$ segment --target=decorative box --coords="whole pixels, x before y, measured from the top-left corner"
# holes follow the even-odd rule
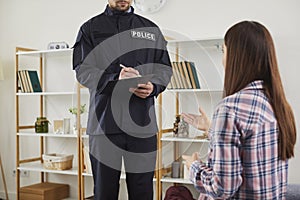
[[[60,200],[69,197],[69,185],[65,184],[52,183],[48,182],[43,182],[45,183],[41,183],[27,186],[23,187],[20,188],[20,200]]]

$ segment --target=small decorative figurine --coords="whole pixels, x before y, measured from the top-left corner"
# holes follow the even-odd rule
[[[189,124],[185,122],[181,116],[182,115],[176,115],[175,123],[173,123],[173,129],[174,137],[188,137],[189,133]]]
[[[178,137],[188,137],[189,135],[189,125],[188,123],[184,121],[182,117],[180,117],[180,121],[178,125]]]

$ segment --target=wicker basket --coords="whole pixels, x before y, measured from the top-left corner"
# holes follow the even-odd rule
[[[72,167],[73,159],[73,155],[58,154],[54,153],[52,154],[43,154],[43,158],[44,164],[43,162],[44,168],[54,170],[64,170],[71,169]]]

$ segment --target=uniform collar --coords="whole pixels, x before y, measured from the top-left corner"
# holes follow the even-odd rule
[[[111,16],[117,16],[115,15],[122,16],[126,16],[130,15],[134,13],[134,9],[131,5],[128,11],[122,11],[114,10],[109,7],[109,5],[107,5],[104,13],[106,14],[104,15]]]

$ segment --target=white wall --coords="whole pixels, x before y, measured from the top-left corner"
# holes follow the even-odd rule
[[[4,68],[5,80],[0,82],[0,150],[5,169],[8,188],[11,193],[15,192],[15,181],[11,174],[12,169],[15,167],[15,132],[14,77],[14,52],[16,46],[21,46],[42,49],[46,49],[48,43],[52,41],[65,41],[71,45],[73,44],[79,27],[84,21],[104,10],[107,0],[72,1],[74,0],[54,0],[50,1],[40,0],[0,0],[0,57],[3,62]],[[160,12],[149,15],[143,15],[155,21],[163,30],[170,30],[194,38],[201,38],[219,36],[223,36],[228,27],[240,20],[256,20],[266,25],[272,34],[275,41],[281,73],[287,97],[294,111],[297,123],[297,128],[299,131],[300,106],[299,102],[300,98],[300,94],[297,89],[299,84],[296,77],[300,74],[300,69],[297,67],[300,55],[300,25],[299,21],[300,17],[300,2],[296,0],[282,1],[284,0],[266,0],[262,1],[258,0],[246,1],[235,0],[221,1],[188,0],[184,1],[180,0],[167,0],[165,6]],[[297,168],[300,164],[300,140],[298,136],[298,141],[295,158],[291,160],[289,171],[289,182],[294,183],[300,183],[300,175]],[[0,185],[0,192],[3,191],[2,182]]]

